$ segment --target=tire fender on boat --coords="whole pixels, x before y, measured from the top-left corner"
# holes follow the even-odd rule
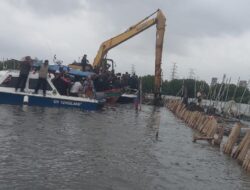
[[[24,96],[23,100],[23,104],[28,104],[29,98],[27,95],[25,96]]]

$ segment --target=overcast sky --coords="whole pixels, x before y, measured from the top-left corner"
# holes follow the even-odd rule
[[[101,43],[106,40],[122,32],[159,8],[163,11],[167,18],[167,22],[163,54],[163,69],[164,79],[169,79],[173,63],[177,62],[177,78],[187,78],[192,68],[196,78],[210,81],[210,77],[218,77],[221,81],[223,72],[235,82],[239,76],[242,80],[250,80],[250,18],[250,0],[143,0],[30,0],[0,0],[0,57],[20,59],[26,55],[43,59],[48,59],[52,62],[54,53],[67,65],[86,53],[91,63],[92,62]],[[117,72],[130,72],[133,64],[138,75],[154,74],[155,25],[137,36],[116,47],[109,52],[108,57],[114,59]]]

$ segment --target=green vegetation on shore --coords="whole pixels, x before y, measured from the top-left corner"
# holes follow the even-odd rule
[[[195,96],[195,92],[201,91],[202,90],[203,91],[206,98],[214,100],[218,99],[224,101],[234,100],[237,102],[248,103],[250,100],[250,93],[249,88],[245,89],[245,87],[237,87],[237,85],[233,84],[228,85],[228,84],[221,86],[221,84],[216,84],[215,86],[211,87],[204,81],[199,81],[191,79],[173,79],[175,80],[167,81],[168,80],[163,81],[162,86],[162,95],[181,96],[182,94],[182,87],[184,83],[186,87],[188,92],[188,97],[190,98],[194,98]],[[154,76],[152,75],[149,75],[141,77],[142,81],[142,89],[144,93],[153,93],[154,87]],[[218,98],[219,90],[220,91],[220,95]],[[244,97],[243,95],[244,92]],[[241,100],[242,97],[242,102]]]

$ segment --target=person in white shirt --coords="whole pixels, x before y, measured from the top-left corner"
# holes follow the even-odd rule
[[[74,83],[70,90],[70,96],[78,97],[80,92],[83,91],[83,87],[81,82],[80,82],[79,78],[76,78]]]
[[[197,94],[197,105],[200,106],[201,106],[202,98],[202,92],[198,91]]]

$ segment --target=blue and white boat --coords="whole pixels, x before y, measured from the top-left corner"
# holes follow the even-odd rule
[[[19,70],[12,70],[6,71],[0,71],[0,104],[24,105],[25,104],[31,106],[53,107],[74,108],[78,108],[84,110],[97,110],[102,108],[105,102],[105,99],[92,99],[84,97],[76,97],[66,96],[60,95],[55,87],[52,82],[53,76],[47,78],[47,87],[46,96],[43,96],[42,90],[39,90],[38,94],[33,94],[35,88],[37,83],[38,77],[38,73],[30,72],[26,83],[26,87],[23,92],[18,92],[20,91],[15,92],[15,86],[17,82],[19,74]]]
[[[122,104],[133,103],[138,99],[138,97],[139,91],[137,89],[127,88],[126,88],[124,93],[120,96],[117,102]]]

